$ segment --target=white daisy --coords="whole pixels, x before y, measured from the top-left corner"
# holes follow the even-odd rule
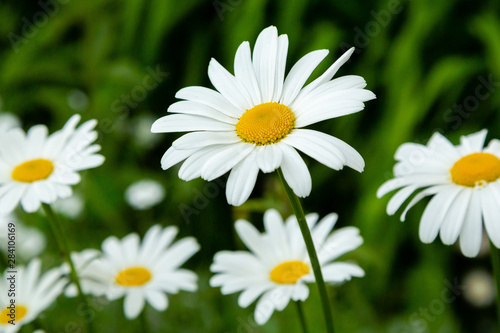
[[[133,208],[137,210],[147,210],[161,202],[165,196],[165,189],[162,184],[157,181],[149,179],[143,179],[133,183],[126,188],[125,194],[125,198],[128,204]]]
[[[260,33],[255,44],[252,59],[249,43],[244,41],[236,52],[234,65],[235,75],[231,74],[214,59],[209,62],[208,75],[217,91],[203,87],[187,87],[177,92],[176,97],[184,100],[171,105],[167,111],[177,114],[161,117],[152,126],[152,132],[191,132],[174,141],[160,161],[164,170],[186,159],[179,171],[179,177],[187,181],[199,177],[210,181],[230,171],[226,189],[228,203],[237,206],[245,202],[253,189],[259,170],[268,173],[281,168],[288,184],[298,196],[305,197],[311,193],[311,178],[306,165],[296,150],[297,149],[337,171],[346,165],[360,172],[364,169],[364,161],[358,152],[344,142],[330,135],[304,128],[314,123],[360,111],[365,107],[363,102],[376,98],[373,93],[364,89],[366,82],[361,76],[346,76],[331,80],[339,68],[349,59],[354,49],[349,50],[340,58],[320,77],[303,87],[316,66],[328,55],[328,50],[314,51],[306,55],[293,66],[285,80],[285,69],[288,46],[288,35],[278,36],[277,28],[271,26]]]
[[[100,150],[100,146],[92,143],[97,139],[97,133],[94,129],[97,123],[96,119],[88,121],[76,128],[80,115],[73,115],[61,130],[49,135],[46,125],[34,125],[26,134],[19,127],[0,134],[1,143],[0,150],[0,213],[8,214],[20,203],[26,212],[34,212],[40,208],[41,203],[51,203],[60,198],[69,197],[72,193],[71,185],[79,184],[80,178],[79,171],[99,166],[103,163],[104,157],[96,153]]]
[[[0,332],[5,333],[17,332],[22,326],[32,321],[53,302],[62,292],[65,281],[62,277],[61,270],[57,268],[52,269],[41,275],[41,261],[38,259],[34,259],[25,267],[20,266],[16,268],[17,272],[15,288],[11,288],[10,278],[12,274],[7,269],[4,273],[0,282]],[[15,325],[8,322],[13,319],[11,301],[14,297],[9,295],[11,289],[15,289]]]
[[[40,230],[34,227],[23,225],[13,214],[5,216],[0,216],[0,251],[7,253],[8,249],[8,226],[12,223],[15,227],[15,255],[23,260],[27,261],[37,256],[45,249],[46,243],[46,237]]]
[[[460,235],[460,247],[466,257],[476,257],[481,247],[483,220],[488,236],[495,246],[500,248],[500,224],[498,220],[500,213],[500,140],[493,139],[486,148],[483,148],[488,130],[484,130],[467,136],[462,136],[459,146],[454,146],[444,137],[437,132],[433,135],[426,146],[413,143],[405,143],[398,148],[395,155],[397,162],[394,168],[395,178],[388,181],[379,188],[377,194],[379,198],[394,190],[400,189],[389,201],[386,212],[392,216],[404,202],[415,192],[422,189],[409,203],[401,215],[401,221],[404,221],[408,210],[425,197],[433,195],[422,216],[419,229],[419,235],[422,242],[431,243],[439,234],[443,243],[449,245],[455,243]]]
[[[267,322],[275,310],[282,311],[291,300],[298,301],[304,301],[309,296],[309,290],[305,283],[315,281],[314,275],[303,239],[295,216],[291,216],[284,222],[277,210],[269,209],[264,216],[265,232],[261,234],[253,225],[244,220],[238,220],[235,225],[236,230],[243,243],[249,248],[250,252],[242,251],[223,251],[216,254],[210,270],[216,274],[210,279],[210,285],[214,287],[221,287],[221,292],[225,295],[243,291],[238,299],[239,306],[246,308],[260,296],[255,309],[255,321],[261,325]],[[332,213],[326,216],[317,223],[318,214],[310,214],[306,217],[318,255],[325,282],[338,283],[349,280],[353,277],[364,277],[364,272],[357,264],[345,262],[331,262],[342,255],[359,247],[364,242],[356,227],[345,227],[331,233],[337,219],[337,215]]]
[[[178,232],[176,227],[163,228],[157,224],[148,230],[141,244],[138,234],[132,233],[120,240],[113,236],[106,239],[102,245],[102,256],[86,265],[76,264],[82,268],[77,268],[84,291],[92,293],[97,296],[103,295],[110,300],[115,300],[124,297],[124,312],[127,319],[134,319],[139,315],[147,301],[152,307],[159,311],[167,310],[168,302],[166,294],[174,294],[181,290],[192,291],[197,289],[197,277],[195,273],[189,270],[178,268],[200,249],[199,245],[195,239],[191,237],[184,238],[174,243],[173,241]]]

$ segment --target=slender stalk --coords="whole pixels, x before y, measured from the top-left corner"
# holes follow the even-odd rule
[[[303,310],[302,305],[300,301],[296,301],[297,310],[303,333],[308,333],[308,331],[305,316]]]
[[[499,254],[500,250],[496,248],[494,244],[490,242],[490,247],[491,259],[495,278],[497,295],[497,317],[498,325],[497,332],[499,332],[500,333],[500,252]]]
[[[58,246],[60,252],[64,259],[68,264],[70,268],[70,276],[71,280],[76,286],[78,291],[78,295],[80,300],[85,307],[86,310],[90,308],[87,299],[82,290],[79,278],[72,260],[71,260],[69,248],[68,244],[66,240],[65,233],[62,225],[59,220],[54,213],[50,205],[42,203],[42,208],[45,213],[47,217],[51,222],[50,224]],[[88,332],[91,333],[93,332],[93,328],[90,320],[85,319],[87,326]]]
[[[285,180],[281,169],[277,169],[278,175],[282,183],[289,198],[293,211],[297,218],[300,229],[305,242],[306,247],[311,263],[318,288],[321,300],[324,315],[326,324],[327,333],[334,333],[333,319],[328,296],[319,261],[314,245],[310,231],[306,221],[305,215],[299,199],[288,185]]]

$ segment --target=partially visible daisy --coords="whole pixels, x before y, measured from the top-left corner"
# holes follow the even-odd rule
[[[21,128],[15,128],[0,134],[1,143],[0,148],[0,214],[8,214],[20,203],[26,212],[34,212],[40,208],[41,203],[52,203],[59,198],[66,198],[72,195],[71,186],[80,182],[78,171],[96,167],[103,163],[104,157],[96,153],[100,150],[100,145],[92,144],[97,139],[97,132],[93,129],[97,125],[97,120],[90,120],[76,127],[80,119],[80,115],[73,115],[61,130],[49,135],[46,125],[35,125],[25,134]]]
[[[20,122],[19,118],[14,114],[9,112],[0,112],[0,132],[9,130],[13,128],[19,127],[21,123]],[[0,104],[0,111],[1,109],[1,102]]]
[[[160,118],[153,125],[151,131],[155,133],[189,132],[174,142],[161,159],[162,168],[167,169],[184,160],[178,176],[187,181],[200,177],[209,181],[219,177],[230,171],[226,189],[227,203],[238,206],[245,202],[253,190],[259,170],[267,174],[281,167],[286,182],[299,197],[307,197],[311,191],[311,177],[304,161],[297,151],[301,151],[332,169],[339,170],[346,165],[360,172],[364,169],[364,161],[357,151],[339,139],[321,132],[304,128],[310,125],[329,119],[357,112],[364,108],[364,103],[375,98],[373,92],[363,89],[367,84],[362,77],[350,75],[331,80],[334,75],[353,53],[354,48],[350,49],[319,77],[304,87],[307,80],[318,65],[328,55],[328,50],[317,50],[306,55],[293,66],[285,79],[285,72],[288,43],[287,35],[278,36],[277,27],[271,26],[260,33],[255,44],[252,57],[249,42],[243,42],[236,52],[234,64],[235,75],[231,74],[214,59],[209,62],[208,75],[216,90],[195,86],[184,88],[177,92],[176,97],[183,100],[170,105],[168,111],[175,114]]]
[[[40,230],[34,227],[23,225],[13,214],[5,216],[0,216],[0,252],[7,252],[8,248],[8,225],[12,222],[15,226],[15,251],[17,257],[23,260],[27,261],[39,255],[45,249],[46,243],[46,237]]]
[[[392,191],[398,189],[387,205],[387,213],[392,216],[404,202],[416,191],[423,189],[414,196],[402,213],[400,221],[404,221],[408,210],[426,196],[433,196],[426,208],[420,222],[419,235],[422,242],[431,243],[439,234],[443,243],[447,245],[455,243],[460,235],[460,247],[465,256],[474,257],[479,253],[481,246],[483,222],[489,238],[497,248],[500,248],[500,224],[498,219],[500,215],[500,140],[493,139],[485,149],[484,145],[488,130],[484,130],[467,136],[462,136],[459,146],[454,146],[439,133],[435,133],[426,145],[406,143],[399,147],[395,155],[397,162],[394,168],[395,178],[388,181],[379,188],[377,194],[379,198]]]
[[[146,301],[154,308],[159,311],[165,311],[168,306],[168,300],[166,294],[174,294],[182,290],[194,292],[197,288],[197,275],[193,272],[179,267],[183,264],[199,250],[199,245],[194,238],[189,237],[173,242],[178,232],[176,227],[161,228],[158,224],[149,229],[141,243],[138,235],[134,233],[128,235],[120,240],[113,236],[106,239],[102,245],[102,256],[77,269],[83,289],[98,296],[104,295],[108,300],[114,300],[124,297],[124,312],[127,319],[134,319],[140,314],[144,307]]]
[[[467,273],[463,279],[463,281],[461,284],[463,289],[464,297],[467,301],[476,307],[487,307],[492,305],[495,301],[495,294],[496,290],[495,283],[494,279],[490,273],[482,269],[476,269]]]
[[[53,205],[54,211],[69,218],[73,220],[78,218],[82,213],[85,207],[85,202],[81,194],[75,192],[72,196],[62,199],[56,201]]]
[[[38,317],[40,313],[49,307],[62,292],[65,281],[62,277],[61,270],[57,268],[52,269],[41,275],[41,261],[38,259],[34,259],[25,267],[20,266],[16,268],[17,272],[15,291],[15,325],[10,324],[11,317],[10,300],[14,298],[8,296],[8,292],[11,288],[9,278],[12,274],[5,271],[0,282],[0,332],[5,333],[11,333],[16,332],[24,325],[29,323]]]
[[[277,210],[269,209],[264,216],[265,232],[261,234],[253,225],[244,220],[238,220],[235,225],[237,233],[250,252],[242,251],[223,251],[216,254],[214,258],[214,262],[210,268],[212,272],[217,273],[210,279],[210,285],[214,287],[221,287],[221,292],[225,295],[242,291],[238,299],[239,306],[246,308],[258,298],[255,313],[255,320],[260,326],[267,322],[275,310],[282,311],[291,300],[298,301],[305,301],[310,293],[306,283],[315,282],[314,275],[302,236],[295,216],[290,217],[284,222]],[[364,277],[364,272],[357,264],[346,262],[332,262],[337,258],[359,247],[364,242],[356,227],[345,227],[331,232],[337,220],[337,215],[332,213],[326,216],[317,223],[318,214],[310,214],[306,217],[318,255],[324,277],[325,282],[340,283],[349,280],[353,277]]]
[[[126,188],[125,194],[125,198],[128,204],[133,208],[137,210],[147,210],[161,202],[165,196],[165,189],[163,185],[157,181],[150,179],[143,179],[133,183]]]

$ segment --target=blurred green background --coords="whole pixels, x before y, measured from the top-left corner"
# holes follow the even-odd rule
[[[260,328],[252,321],[254,305],[242,310],[237,305],[237,295],[222,296],[219,290],[208,287],[209,267],[214,254],[223,249],[243,249],[233,230],[233,220],[243,216],[262,229],[262,211],[273,206],[288,216],[292,211],[275,174],[260,176],[251,200],[236,209],[227,204],[221,182],[182,181],[177,178],[178,166],[165,172],[160,169],[160,157],[178,135],[149,134],[150,122],[165,114],[178,89],[191,85],[211,86],[207,76],[207,64],[213,56],[232,72],[235,48],[246,39],[253,44],[261,29],[276,24],[280,33],[288,34],[290,41],[287,68],[306,53],[316,49],[328,49],[332,52],[313,75],[317,76],[349,47],[356,46],[356,53],[337,75],[362,75],[377,96],[362,112],[312,126],[342,139],[357,149],[367,161],[364,174],[346,169],[338,173],[306,157],[313,178],[313,194],[303,201],[305,210],[323,215],[335,210],[340,216],[338,226],[354,225],[360,228],[366,244],[344,258],[357,261],[366,271],[366,277],[330,289],[337,332],[492,332],[496,321],[494,305],[476,306],[465,299],[463,287],[451,301],[453,283],[463,284],[465,274],[478,268],[490,271],[488,255],[466,260],[456,246],[446,247],[438,240],[429,246],[419,243],[417,230],[424,203],[411,210],[406,223],[399,223],[399,216],[388,217],[385,212],[388,196],[378,201],[375,189],[392,176],[393,156],[397,146],[408,141],[423,143],[438,129],[457,144],[459,136],[488,127],[489,138],[500,137],[498,110],[500,106],[500,2],[493,0],[338,1],[194,0],[54,0],[30,1],[0,1],[0,95],[3,110],[19,115],[25,129],[37,123],[47,124],[52,131],[59,129],[73,113],[81,113],[84,120],[97,118],[105,165],[86,172],[77,190],[85,202],[84,212],[74,220],[65,220],[72,249],[98,248],[107,235],[123,236],[135,230],[142,235],[152,224],[179,225],[181,236],[196,236],[203,248],[186,266],[200,274],[199,292],[171,296],[169,310],[160,314],[147,305],[145,314],[152,332],[300,332],[295,307],[291,305],[281,313],[275,313],[268,324]],[[157,179],[166,187],[166,199],[153,209],[139,212],[127,206],[123,193],[128,185],[143,178]],[[94,323],[99,332],[143,332],[140,320],[129,322],[123,318],[122,300],[103,306],[96,305]],[[61,297],[38,321],[49,332],[80,332],[66,325],[70,322],[83,323],[83,317],[74,310],[78,301]],[[317,291],[313,286],[305,307],[311,332],[324,331]],[[20,220],[51,235],[42,215],[17,212]],[[46,270],[62,263],[50,238],[43,257]],[[218,195],[202,196],[207,189]],[[21,330],[31,332],[36,325]]]

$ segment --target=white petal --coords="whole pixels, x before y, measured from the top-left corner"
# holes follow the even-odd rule
[[[233,117],[230,117],[223,113],[209,106],[197,102],[187,101],[181,101],[170,105],[167,111],[174,113],[178,113],[202,116],[214,119],[223,122],[230,124],[237,124],[237,119]]]
[[[270,284],[261,284],[259,285],[250,287],[243,291],[238,298],[238,305],[243,308],[247,307],[252,303],[261,295],[265,292],[271,287]]]
[[[238,48],[236,52],[234,66],[235,76],[245,87],[252,99],[253,104],[256,105],[261,104],[262,100],[260,90],[253,65],[251,60],[251,56],[250,47],[248,42],[243,42]]]
[[[197,149],[187,150],[178,150],[173,147],[170,147],[165,153],[162,157],[161,162],[161,166],[163,170],[167,170],[168,169],[174,165],[186,159],[197,151]]]
[[[181,150],[192,149],[197,149],[212,145],[223,144],[230,144],[242,141],[235,132],[192,132],[182,136],[178,139],[173,142],[172,145],[175,149]]]
[[[466,136],[462,136],[460,139],[461,143],[459,147],[460,150],[464,155],[482,151],[487,134],[488,130],[484,129],[480,131]]]
[[[210,118],[192,115],[176,114],[162,117],[155,121],[152,126],[151,131],[153,133],[183,132],[208,130],[211,131],[233,131],[234,127],[233,125],[218,121]]]
[[[258,166],[264,173],[268,173],[272,172],[278,168],[279,168],[282,162],[282,151],[277,144],[272,144],[268,145],[264,145],[255,147],[256,161]]]
[[[286,78],[284,84],[283,91],[280,103],[286,105],[290,105],[295,99],[303,86],[314,70],[324,58],[328,55],[329,51],[327,50],[318,50],[309,53],[302,57],[292,68]]]
[[[296,127],[299,128],[305,127],[318,122],[354,113],[364,109],[364,103],[358,100],[350,99],[335,99],[328,101],[323,102],[325,103],[308,106],[307,110],[301,113],[300,117],[297,117],[296,122]]]
[[[233,105],[223,96],[218,92],[214,90],[204,87],[192,86],[181,89],[177,92],[175,96],[177,98],[195,102],[206,105],[230,117],[238,118],[242,115],[244,110],[240,110]]]
[[[240,206],[248,199],[255,185],[257,179],[259,168],[255,160],[255,154],[251,152],[251,154],[234,166],[229,175],[226,186],[226,196],[229,204],[235,206]]]
[[[335,170],[339,170],[342,169],[346,162],[346,160],[343,154],[336,146],[332,144],[327,135],[319,132],[310,130],[300,131],[295,130],[282,140],[285,143],[299,150],[315,159],[319,162]]]
[[[216,60],[212,58],[209,64],[208,73],[210,80],[216,89],[229,101],[237,108],[241,110],[252,108],[252,99],[242,84],[221,65]]]
[[[154,290],[148,290],[145,292],[145,296],[148,303],[155,309],[159,311],[163,311],[167,309],[168,304],[168,300],[166,295],[164,293]]]
[[[489,184],[489,185],[482,189],[478,191],[480,195],[481,204],[485,227],[489,237],[492,243],[498,248],[500,248],[500,225],[499,221],[500,213],[500,192],[495,189],[493,184]]]
[[[300,156],[295,150],[295,149],[287,145],[280,145],[280,147],[283,151],[283,159],[281,167],[284,177],[287,183],[293,190],[296,195],[300,197],[305,197],[309,195],[311,191],[312,187],[312,182],[311,177],[306,165]]]
[[[130,320],[137,318],[144,306],[145,300],[141,290],[134,288],[129,291],[126,295],[124,301],[124,309],[125,317]]]
[[[417,186],[407,186],[400,190],[389,200],[386,211],[388,215],[394,215],[396,212],[400,207],[417,188]]]
[[[473,193],[467,208],[467,212],[465,217],[464,222],[460,236],[460,246],[462,251],[465,256],[469,257],[473,257],[477,256],[479,252],[481,247],[482,235],[482,210],[480,201],[480,197],[479,193]]]
[[[435,195],[428,204],[422,216],[419,228],[419,235],[422,242],[427,243],[431,243],[436,237],[447,213],[451,205],[460,191],[460,189],[455,186],[450,186]]]
[[[283,91],[284,77],[285,77],[286,61],[288,49],[288,35],[281,35],[278,39],[278,47],[276,61],[276,70],[274,86],[274,91],[272,99],[273,102],[279,102]]]
[[[456,242],[461,231],[470,201],[473,191],[472,189],[464,188],[457,196],[450,208],[445,218],[440,231],[440,237],[443,243],[447,245],[450,245]]]
[[[407,213],[413,206],[425,197],[431,195],[438,193],[444,189],[448,188],[448,186],[446,185],[436,185],[438,186],[433,186],[425,189],[420,192],[416,195],[412,199],[404,210],[401,216],[400,220],[404,222]]]
[[[273,98],[276,69],[276,62],[278,47],[278,33],[276,27],[272,26],[263,30],[259,35],[254,46],[253,57],[253,64],[257,79],[259,83],[261,93],[262,101],[269,102]]]
[[[254,146],[246,143],[240,142],[242,143],[236,143],[226,147],[227,148],[215,154],[206,162],[201,171],[201,177],[206,180],[210,181],[223,175],[227,172],[246,157],[254,150]]]
[[[316,88],[325,83],[331,80],[341,66],[348,61],[350,57],[353,53],[355,49],[352,47],[347,51],[338,59],[319,77],[306,86],[301,92],[301,95],[306,95]]]

